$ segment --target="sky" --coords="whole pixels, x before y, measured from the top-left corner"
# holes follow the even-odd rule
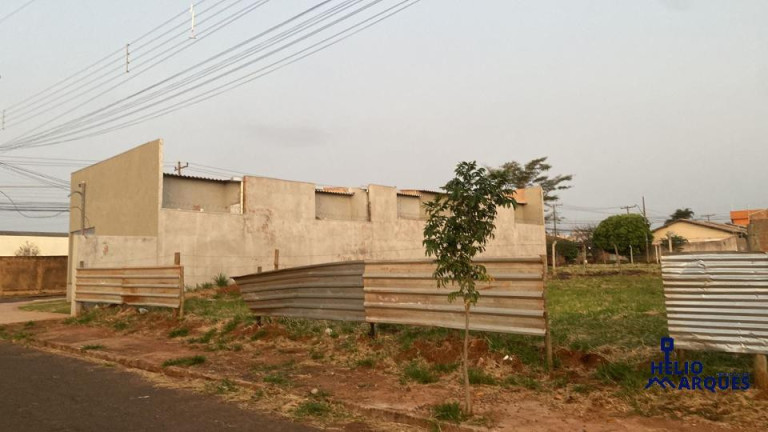
[[[381,185],[434,189],[448,181],[457,162],[471,159],[488,166],[548,156],[552,174],[573,174],[572,188],[561,193],[561,230],[597,222],[645,199],[649,217],[656,227],[677,208],[689,208],[716,221],[728,221],[729,210],[767,207],[768,109],[768,1],[625,0],[585,1],[420,0],[405,10],[330,47],[223,94],[169,114],[105,134],[57,144],[56,135],[36,141],[22,139],[86,114],[106,115],[112,105],[118,123],[129,116],[132,108],[113,104],[160,82],[204,61],[317,4],[321,0],[271,0],[204,0],[195,6],[195,39],[190,39],[190,0],[133,0],[129,2],[80,0],[1,0],[0,5],[0,109],[6,109],[5,129],[0,132],[0,161],[67,180],[71,171],[157,138],[163,138],[167,172],[176,161],[189,162],[188,175],[249,174],[341,186]],[[0,168],[0,191],[24,205],[65,204],[67,191],[48,187]],[[22,215],[8,209],[7,198],[0,194],[0,230],[66,231],[68,215],[38,212]],[[110,66],[103,77],[121,85],[109,91],[109,82],[87,94],[101,75],[93,73],[67,89],[59,82],[91,64]],[[172,57],[152,67],[149,39],[166,31]],[[350,24],[397,4],[399,0],[383,0],[338,25]],[[253,5],[250,12],[214,32],[216,21]],[[266,57],[228,76],[255,72],[274,57]],[[9,149],[15,143],[52,145]],[[129,41],[129,71],[125,73],[125,48]],[[60,93],[36,95],[51,86]],[[300,43],[280,53],[298,52]],[[334,0],[320,8],[344,3]],[[226,78],[206,84],[215,87]]]

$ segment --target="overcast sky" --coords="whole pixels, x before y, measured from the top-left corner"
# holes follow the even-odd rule
[[[404,11],[325,50],[222,95],[177,112],[105,135],[49,146],[0,152],[0,162],[19,163],[19,156],[89,160],[103,159],[155,138],[164,139],[166,163],[190,162],[243,173],[342,186],[381,184],[409,188],[436,188],[448,180],[457,161],[472,160],[492,166],[549,155],[553,174],[574,174],[573,188],[561,194],[565,228],[597,221],[645,198],[651,219],[657,222],[677,208],[690,207],[699,215],[714,214],[713,220],[726,221],[731,209],[767,207],[768,163],[768,1],[617,0],[595,1],[493,1],[423,0]],[[0,5],[0,109],[11,107],[109,54],[189,8],[189,0],[141,0],[121,1],[69,0],[1,0]],[[71,99],[71,105],[40,113],[31,110],[25,123],[24,111],[8,114],[6,130],[0,132],[0,147],[40,126],[44,130],[72,117],[105,106],[230,47],[320,1],[272,0],[208,37],[191,40],[186,34],[177,39],[192,46],[144,74],[123,71],[115,72],[120,80],[133,73],[133,80],[87,104]],[[66,191],[9,187],[36,183],[0,170],[0,189],[17,201],[66,202]],[[32,220],[9,211],[0,211],[0,230],[66,231],[66,216]],[[251,0],[205,0],[196,7],[197,31],[204,35],[206,8],[232,7],[218,17],[258,2]],[[45,165],[22,165],[64,179],[84,161]],[[396,0],[384,0],[369,11],[397,4]],[[116,68],[123,68],[123,54],[117,53]]]

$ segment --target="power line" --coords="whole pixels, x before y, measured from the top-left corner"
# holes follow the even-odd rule
[[[176,104],[153,112],[148,115],[85,135],[76,136],[72,138],[64,139],[65,136],[86,132],[89,128],[83,128],[73,133],[65,134],[46,140],[23,144],[22,147],[35,147],[73,141],[98,135],[137,124],[204,101],[252,81],[325,49],[386,19],[416,4],[420,0],[405,0],[367,19],[362,21],[293,54],[283,58],[263,68]],[[150,105],[155,106],[168,100],[187,93],[251,64],[256,61],[251,61],[191,89],[188,89]],[[305,35],[297,41],[293,41],[270,53],[270,55],[309,37]],[[149,107],[126,113],[123,117],[135,114]],[[310,36],[330,26],[329,25],[320,30],[313,31]],[[360,10],[346,16],[342,20],[360,11]],[[118,118],[102,124],[121,120]],[[341,20],[336,20],[332,25]],[[14,148],[21,146],[17,144]]]
[[[12,11],[0,19],[0,24],[1,24],[6,20],[18,13],[33,3],[36,0],[29,0],[29,1],[25,3],[16,9]]]
[[[172,52],[158,61],[137,71],[135,66],[132,74],[128,78],[124,72],[113,73],[123,69],[122,56],[116,59],[119,63],[110,70],[94,78],[88,78],[94,73],[104,69],[109,65],[106,65],[54,92],[46,96],[41,105],[32,104],[32,108],[26,107],[14,115],[23,117],[10,123],[14,126],[26,122],[52,110],[82,98],[119,79],[124,79],[78,105],[84,105],[106,94],[143,74],[163,62],[191,47],[197,40],[190,41],[186,37],[169,48],[143,62],[150,62]],[[207,36],[214,33],[262,5],[270,0],[261,0],[257,4],[248,6],[221,20],[207,28],[205,32]],[[127,45],[134,46],[133,52],[137,51],[154,42],[175,29],[186,25],[186,20],[136,48],[135,43],[143,37],[162,28],[161,25]],[[172,42],[187,33],[185,29],[142,54],[133,58],[132,62],[134,66],[140,58]],[[215,17],[244,0],[237,0],[232,4],[225,7],[200,22],[201,24]],[[201,15],[214,9],[227,0],[221,0],[199,13]],[[54,98],[50,96],[85,80],[85,82]],[[14,140],[27,136],[46,125],[44,123],[32,129]],[[71,113],[63,112],[46,123],[60,118]],[[167,21],[163,25],[186,13],[186,10]],[[64,98],[74,94],[74,97],[60,101]],[[98,81],[111,75],[115,75],[103,81]],[[122,47],[116,53],[122,53]]]

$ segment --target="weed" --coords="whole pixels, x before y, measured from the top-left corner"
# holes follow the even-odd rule
[[[320,360],[324,358],[324,353],[316,350],[315,349],[311,349],[309,354],[311,359],[314,360]]]
[[[197,356],[183,357],[166,360],[162,365],[162,367],[175,366],[180,366],[185,367],[197,365],[205,363],[206,359],[204,356],[196,355]]]
[[[22,330],[17,332],[10,337],[14,341],[21,341],[28,342],[34,339],[32,334],[28,332]]]
[[[305,417],[309,416],[316,417],[324,416],[330,413],[331,409],[330,405],[326,402],[309,400],[301,403],[296,407],[295,412],[296,417]]]
[[[35,322],[33,321],[29,321],[24,324],[24,328],[27,329],[29,329],[35,326]]]
[[[576,384],[572,386],[572,391],[575,393],[582,394],[586,394],[592,392],[595,388],[591,386],[586,384]]]
[[[286,386],[290,384],[290,380],[281,372],[277,372],[270,374],[266,375],[263,379],[264,382],[280,386]]]
[[[365,357],[367,358],[360,359],[356,361],[356,366],[361,367],[369,368],[373,368],[374,367],[376,362],[374,358],[369,357]]]
[[[428,368],[415,361],[408,363],[403,371],[405,379],[406,378],[421,384],[427,384],[434,383],[438,381],[438,377],[431,373]]]
[[[608,384],[612,382],[620,385],[627,393],[634,393],[642,389],[645,378],[644,374],[632,365],[625,362],[615,362],[600,365],[595,372],[595,376]]]
[[[469,380],[470,384],[491,385],[496,385],[497,383],[496,379],[492,376],[486,373],[482,370],[477,368],[469,368],[468,371]]]
[[[121,320],[113,323],[112,326],[114,330],[121,331],[125,330],[129,327],[129,323],[125,321]]]
[[[97,350],[101,350],[105,348],[105,346],[100,344],[89,344],[81,346],[81,351]]]
[[[243,347],[243,345],[239,343],[238,343],[231,345],[231,350],[237,352],[238,352],[242,351]]]
[[[227,319],[231,319],[238,315],[242,317],[250,315],[250,311],[241,297],[224,297],[212,300],[201,298],[189,298],[185,300],[185,309],[186,313],[200,317],[210,322],[216,322]]]
[[[192,338],[188,339],[189,344],[190,343],[195,343],[208,344],[215,335],[216,335],[217,331],[214,327],[205,333],[201,336],[197,338]]]
[[[217,287],[222,288],[227,287],[229,278],[228,276],[222,273],[218,273],[220,274],[215,275],[213,279],[214,282]]]
[[[267,330],[263,328],[260,328],[252,334],[251,339],[251,340],[255,341],[260,339],[267,335]]]
[[[516,387],[522,387],[526,388],[530,390],[541,390],[541,383],[533,378],[526,376],[514,375],[510,375],[505,379],[503,383],[505,386]]]
[[[432,407],[433,416],[437,419],[443,421],[449,421],[457,424],[463,421],[467,418],[458,402],[450,402],[436,405]]]
[[[216,393],[220,394],[231,393],[237,391],[237,385],[233,382],[225,378],[225,379],[221,380],[216,387]]]
[[[437,373],[440,374],[445,374],[450,373],[458,369],[459,365],[459,363],[448,363],[446,364],[436,364],[432,365],[432,370]]]
[[[242,320],[241,316],[237,315],[225,324],[222,328],[219,335],[223,336],[235,330]]]
[[[64,324],[77,325],[83,325],[91,323],[96,317],[95,312],[91,311],[92,312],[87,312],[75,317],[70,317],[64,320]]]
[[[185,327],[182,327],[171,330],[168,335],[169,338],[183,337],[188,336],[189,332],[189,329]]]

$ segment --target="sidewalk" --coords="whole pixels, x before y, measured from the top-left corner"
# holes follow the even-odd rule
[[[62,300],[58,298],[47,298],[43,300],[39,300],[11,302],[7,302],[0,303],[0,325],[24,322],[66,318],[68,316],[63,314],[31,311],[24,311],[19,309],[20,307],[35,303],[55,301],[56,300]]]

